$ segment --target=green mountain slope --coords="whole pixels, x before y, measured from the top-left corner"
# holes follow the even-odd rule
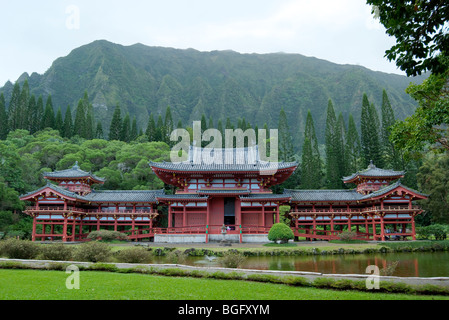
[[[56,60],[44,74],[22,75],[18,81],[22,82],[28,77],[31,93],[46,96],[51,93],[54,107],[62,107],[63,113],[69,103],[74,113],[78,101],[87,90],[97,120],[101,120],[107,133],[115,106],[119,104],[124,112],[137,117],[139,127],[145,130],[149,113],[160,114],[164,117],[167,105],[171,107],[175,124],[180,118],[185,126],[195,120],[199,120],[203,113],[217,122],[220,118],[225,121],[228,116],[234,124],[240,117],[261,128],[265,122],[272,128],[277,126],[280,109],[284,107],[296,143],[301,142],[307,110],[311,109],[316,125],[319,140],[324,140],[325,112],[328,99],[332,99],[337,113],[342,112],[346,120],[350,112],[359,124],[363,92],[367,92],[369,98],[379,109],[382,96],[382,89],[386,89],[397,118],[403,118],[412,113],[417,105],[404,91],[412,79],[397,75],[371,71],[361,66],[339,65],[326,61],[297,54],[241,54],[230,51],[201,52],[191,49],[185,50],[157,47],[150,47],[139,44],[124,46],[100,40],[73,50],[69,55]],[[13,84],[8,82],[0,91],[4,93],[8,103]]]

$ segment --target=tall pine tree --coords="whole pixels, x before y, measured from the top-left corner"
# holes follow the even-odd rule
[[[20,97],[21,93],[20,86],[18,82],[16,82],[13,88],[8,110],[8,127],[10,131],[13,131],[19,128],[20,122],[20,118],[24,116],[20,112]]]
[[[71,108],[69,104],[68,106],[65,113],[65,114],[63,126],[62,133],[61,133],[63,137],[67,138],[71,138],[73,135],[73,123],[72,121]]]
[[[121,110],[119,105],[117,105],[114,111],[110,126],[109,133],[109,140],[120,140],[122,128]]]
[[[316,135],[313,118],[309,109],[306,120],[305,132],[304,135],[305,136],[304,143],[302,149],[301,172],[301,185],[300,185],[302,189],[317,189],[321,188],[322,172],[321,166],[322,167],[317,138]]]
[[[294,160],[294,153],[293,149],[292,136],[290,131],[286,114],[283,108],[281,108],[279,119],[278,127],[279,149],[279,160],[287,162]],[[246,121],[245,123],[245,129],[246,127]]]
[[[123,121],[120,136],[120,140],[126,142],[130,142],[130,127],[131,125],[129,113],[127,113],[124,118]]]
[[[8,119],[6,109],[6,104],[3,92],[0,95],[0,140],[5,140],[7,136],[9,131],[8,124]]]
[[[362,169],[361,152],[360,139],[353,116],[349,114],[348,129],[346,136],[345,150],[345,154],[346,170],[345,175],[349,175],[358,171]]]
[[[338,134],[338,125],[336,116],[332,101],[329,99],[328,103],[326,123],[325,134],[326,165],[326,177],[325,186],[330,189],[337,189],[342,187],[342,183],[341,178],[343,176],[339,166],[339,157],[342,155],[339,153],[340,149],[339,147],[341,144],[341,135]]]
[[[381,140],[383,152],[385,167],[390,169],[401,170],[403,169],[400,152],[395,148],[393,143],[389,140],[390,132],[391,134],[390,128],[395,122],[394,112],[392,108],[387,94],[384,88],[382,95],[382,102],[381,113],[382,119],[381,136]]]
[[[147,128],[145,133],[149,142],[156,141],[155,139],[156,137],[156,125],[154,120],[153,113],[150,113],[148,123]]]
[[[47,99],[44,113],[42,121],[42,127],[43,129],[47,128],[51,128],[54,129],[55,125],[55,118],[54,109],[53,107],[51,95],[49,95]]]
[[[361,137],[362,153],[364,161],[364,167],[367,167],[371,160],[378,167],[382,167],[383,165],[382,151],[380,147],[380,138],[379,134],[380,126],[380,122],[374,104],[370,103],[366,94],[364,93],[362,103],[361,126]]]
[[[62,112],[61,107],[59,107],[57,113],[56,113],[54,129],[58,130],[61,136],[62,136],[63,129],[63,125]]]

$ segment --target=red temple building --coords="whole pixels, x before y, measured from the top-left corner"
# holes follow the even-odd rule
[[[154,173],[166,184],[176,187],[175,194],[167,194],[164,190],[126,191],[96,191],[91,185],[104,183],[103,179],[82,170],[76,164],[70,169],[48,173],[43,176],[49,181],[46,186],[21,196],[21,200],[31,202],[24,212],[33,217],[32,240],[84,241],[91,231],[105,229],[123,232],[132,240],[147,240],[157,242],[192,242],[203,243],[222,240],[225,229],[227,240],[237,242],[268,242],[267,235],[271,226],[280,220],[280,205],[290,205],[291,229],[298,238],[329,240],[334,239],[345,229],[355,229],[358,238],[370,240],[385,240],[390,237],[410,236],[415,239],[415,216],[423,212],[414,202],[426,198],[423,194],[406,187],[399,182],[405,173],[377,168],[372,164],[365,170],[342,179],[346,183],[355,183],[356,189],[332,190],[285,190],[283,194],[274,194],[269,187],[280,184],[293,174],[297,167],[297,162],[279,162],[274,164],[261,161],[257,146],[252,148],[232,149],[204,149],[191,147],[186,161],[178,163],[166,162],[149,164]],[[158,208],[164,207],[168,208],[167,227],[160,225],[161,217]],[[202,156],[206,153],[214,155],[214,161]]]

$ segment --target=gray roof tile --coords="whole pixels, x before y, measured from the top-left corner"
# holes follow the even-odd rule
[[[357,176],[366,177],[386,177],[399,178],[403,176],[405,174],[404,171],[399,171],[389,170],[378,168],[371,162],[367,169],[355,173],[350,176],[344,177],[343,176],[343,181],[349,181],[357,177]]]
[[[74,166],[71,168],[64,170],[57,171],[51,172],[47,172],[43,173],[44,177],[53,178],[77,178],[90,177],[94,180],[96,180],[104,183],[105,179],[98,177],[92,173],[81,170],[78,165],[77,161]]]

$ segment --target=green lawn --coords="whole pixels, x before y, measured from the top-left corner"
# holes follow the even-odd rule
[[[0,300],[141,300],[354,300],[402,300],[433,299],[449,299],[449,297],[378,293],[351,291],[338,291],[264,283],[251,282],[247,281],[206,279],[182,277],[169,277],[140,274],[133,274],[90,271],[80,271],[80,289],[67,289],[65,283],[69,275],[62,271],[18,270],[0,269]]]

